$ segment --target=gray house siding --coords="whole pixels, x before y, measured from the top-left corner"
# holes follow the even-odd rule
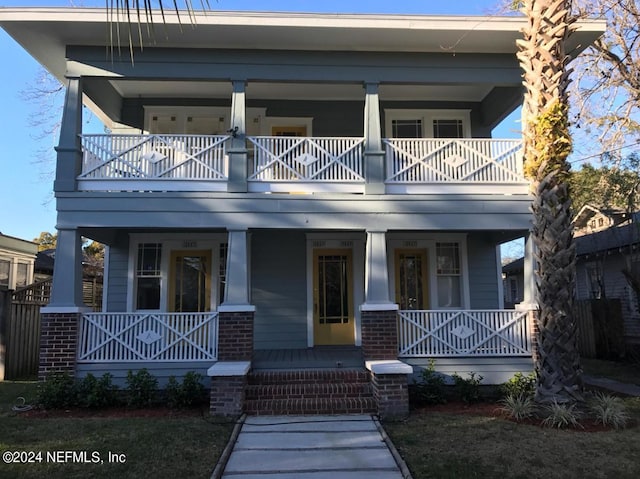
[[[497,270],[496,245],[490,238],[480,234],[473,234],[468,237],[467,245],[468,249],[469,283],[470,291],[470,305],[471,309],[499,309],[499,292],[498,281],[501,281],[498,276]]]
[[[128,288],[127,284],[128,272],[129,248],[128,235],[118,235],[114,242],[109,247],[108,263],[105,268],[108,268],[108,280],[106,285],[106,299],[104,309],[108,312],[116,312],[127,311],[127,294]]]
[[[253,231],[251,238],[252,249],[251,262],[252,286],[252,301],[256,308],[254,323],[254,349],[265,349],[307,348],[306,238],[303,232],[290,230],[278,231]]]

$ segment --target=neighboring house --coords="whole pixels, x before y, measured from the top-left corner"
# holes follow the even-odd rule
[[[639,299],[622,272],[627,269],[632,275],[640,280],[640,213],[631,214],[615,210],[603,210],[590,206],[585,206],[575,217],[573,222],[576,232],[575,240],[577,260],[576,265],[576,300],[597,299],[615,299],[620,300],[625,339],[627,344],[640,344],[640,324]],[[518,291],[524,284],[524,258],[503,266],[505,305],[522,301]]]
[[[378,403],[403,404],[375,391],[389,381],[406,391],[408,364],[419,366],[436,357],[438,370],[446,373],[476,371],[492,384],[532,368],[529,312],[503,309],[499,244],[527,234],[531,218],[529,185],[523,174],[521,139],[491,139],[491,130],[522,103],[522,75],[515,53],[524,18],[224,12],[196,14],[197,27],[181,30],[176,15],[165,12],[167,25],[132,60],[126,52],[109,54],[105,11],[93,9],[4,9],[0,13],[0,25],[67,87],[54,187],[58,214],[58,238],[52,302],[43,314],[45,328],[68,326],[67,359],[59,355],[59,340],[43,335],[43,374],[60,369],[77,374],[112,372],[120,380],[128,369],[147,368],[162,379],[191,370],[212,375],[212,412],[228,412],[244,401],[243,376],[250,370],[257,382],[261,370],[327,366],[351,365],[350,358],[363,358],[376,381],[371,382]],[[107,244],[104,305],[102,313],[85,313],[81,299],[81,236]],[[604,31],[603,21],[581,21],[566,50],[576,55]],[[106,124],[111,134],[85,134],[82,130],[83,100]],[[226,394],[236,398],[226,405],[215,401]]]
[[[0,233],[0,288],[9,289],[14,290],[32,283],[34,276],[34,264],[37,251],[37,244],[29,241],[9,236]]]

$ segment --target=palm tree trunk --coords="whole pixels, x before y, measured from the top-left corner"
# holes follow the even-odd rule
[[[567,38],[573,30],[573,20],[570,14],[571,0],[524,0],[522,9],[528,20],[523,39],[519,41],[518,57],[524,72],[525,97],[523,107],[525,172],[532,181],[533,213],[532,237],[537,251],[536,279],[539,307],[537,314],[537,345],[536,366],[538,377],[536,400],[541,403],[556,402],[572,402],[581,399],[582,384],[580,363],[576,340],[574,315],[575,259],[571,221],[571,206],[568,183],[569,164],[566,160],[571,150],[571,140],[568,128],[567,91],[569,72],[564,47]]]

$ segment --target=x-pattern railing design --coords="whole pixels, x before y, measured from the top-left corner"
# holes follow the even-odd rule
[[[153,361],[176,361],[217,360],[217,322],[218,312],[207,313],[89,313],[82,316],[79,338],[78,361],[83,362]]]
[[[521,142],[516,140],[450,139],[385,139],[389,171],[386,182],[415,182],[419,183],[438,182],[523,182],[521,151]]]
[[[437,356],[529,356],[531,352],[527,312],[519,311],[410,311],[399,311],[400,320],[399,329],[399,355],[407,357]]]

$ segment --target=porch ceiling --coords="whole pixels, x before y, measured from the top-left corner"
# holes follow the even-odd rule
[[[189,92],[190,98],[215,98],[230,100],[232,92],[231,82],[148,81],[110,80],[110,84],[123,98],[184,98],[184,92]],[[326,100],[364,100],[364,90],[361,84],[282,83],[248,82],[246,91],[247,99],[282,100],[282,99],[297,100],[319,99]],[[420,100],[425,101],[460,101],[477,102],[483,100],[493,87],[488,85],[401,85],[384,84],[380,86],[380,101]]]

